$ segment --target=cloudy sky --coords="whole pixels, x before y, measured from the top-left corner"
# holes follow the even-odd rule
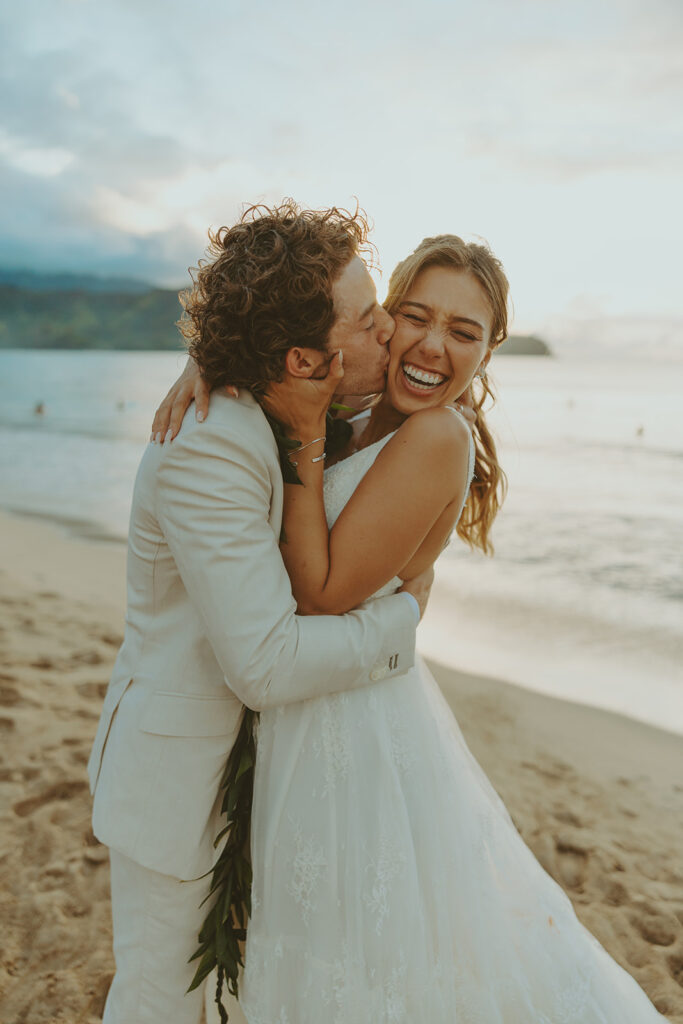
[[[306,205],[350,205],[356,195],[375,221],[375,236],[386,272],[425,235],[445,231],[485,237],[503,260],[512,282],[518,329],[533,329],[552,315],[680,315],[683,230],[683,4],[674,0],[441,0],[349,0],[343,5],[294,0],[32,0],[6,6],[0,17],[0,189],[0,265],[134,275],[166,284],[181,284],[203,249],[207,226],[232,221],[243,202],[293,196]]]

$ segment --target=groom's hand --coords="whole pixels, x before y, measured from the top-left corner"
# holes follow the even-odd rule
[[[280,381],[270,384],[261,401],[263,409],[281,423],[289,435],[300,440],[308,440],[308,435],[315,436],[325,432],[325,417],[330,404],[343,378],[343,357],[341,351],[330,354],[316,350],[292,348],[287,354],[284,375]]]
[[[420,610],[420,620],[424,615],[434,579],[434,571],[432,566],[417,576],[404,582],[399,592],[406,592],[410,594],[417,600]]]

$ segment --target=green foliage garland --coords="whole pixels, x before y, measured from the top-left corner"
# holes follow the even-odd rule
[[[251,892],[252,872],[249,851],[249,842],[255,758],[254,726],[259,714],[245,707],[238,735],[227,761],[220,788],[224,793],[220,812],[226,815],[226,824],[215,840],[215,847],[225,838],[225,845],[212,871],[211,889],[204,902],[216,895],[215,902],[206,917],[199,933],[199,946],[189,961],[200,960],[188,992],[197,988],[215,967],[218,977],[215,998],[222,1024],[228,1024],[228,1015],[222,1002],[223,983],[234,997],[238,998],[238,974],[243,965],[243,952],[239,945],[246,940],[247,921],[251,913]]]

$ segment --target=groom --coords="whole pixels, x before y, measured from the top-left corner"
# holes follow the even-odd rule
[[[413,663],[416,625],[427,601],[428,585],[422,578],[405,585],[405,592],[382,598],[343,616],[299,617],[279,551],[283,486],[276,440],[254,395],[277,392],[286,367],[312,386],[330,353],[341,349],[344,355],[344,393],[361,395],[382,391],[393,322],[377,303],[374,285],[359,255],[368,234],[361,214],[306,211],[289,201],[276,208],[254,207],[235,226],[213,235],[209,256],[186,303],[191,349],[210,387],[229,382],[241,387],[236,401],[214,390],[207,424],[188,418],[172,445],[149,445],[136,478],[129,533],[128,602],[124,640],[114,667],[88,768],[94,800],[94,834],[110,848],[115,974],[104,1013],[105,1024],[197,1024],[201,1016],[202,990],[185,995],[195,967],[188,965],[206,909],[199,906],[209,889],[214,839],[220,829],[217,792],[223,769],[239,728],[242,705],[258,709],[353,688],[406,671]]]

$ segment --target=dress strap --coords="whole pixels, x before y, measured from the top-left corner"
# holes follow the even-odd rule
[[[458,408],[449,404],[444,407],[448,409],[462,421],[467,427],[471,434],[471,425],[467,419],[463,415]]]
[[[474,441],[472,434],[472,425],[454,405],[446,405],[445,408],[449,409],[455,416],[459,418],[467,428],[469,433],[469,454],[467,475],[468,479],[467,488],[469,489],[474,475],[475,461],[476,455]]]

